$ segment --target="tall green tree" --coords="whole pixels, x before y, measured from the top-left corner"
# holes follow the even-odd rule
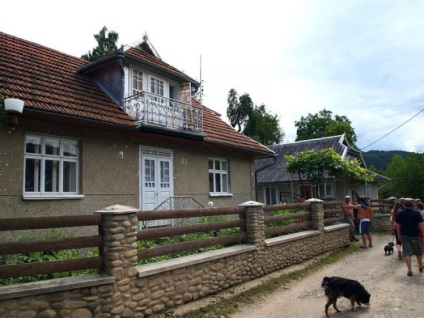
[[[235,89],[230,89],[227,100],[228,102],[227,113],[227,117],[229,118],[231,126],[235,129],[237,127],[238,132],[241,132],[245,124],[248,120],[251,113],[253,109],[253,102],[248,94],[244,94],[239,97]]]
[[[276,115],[271,115],[267,110],[265,104],[260,106],[255,106],[252,111],[249,115],[249,118],[243,131],[243,134],[265,145],[276,144],[280,143],[283,139],[284,135],[283,131],[279,125],[279,117]]]
[[[335,115],[333,119],[333,113],[328,110],[324,109],[315,114],[309,113],[307,117],[301,116],[300,121],[295,121],[295,127],[297,127],[297,136],[296,141],[327,137],[338,135],[345,133],[349,143],[352,147],[356,147],[357,136],[351,124],[351,121],[345,116]]]
[[[265,145],[282,142],[284,136],[284,132],[279,125],[279,117],[276,115],[271,115],[267,110],[265,105],[255,106],[249,94],[238,95],[235,89],[230,89],[227,100],[228,102],[227,115],[233,128],[237,127],[238,131],[251,138]]]
[[[382,197],[387,197],[391,196],[400,197],[408,197],[424,199],[424,153],[410,153],[405,160],[399,155],[395,155],[387,170],[387,175],[392,181],[382,189],[381,193]]]
[[[341,158],[333,149],[329,148],[317,151],[309,150],[293,155],[285,156],[287,164],[286,168],[288,172],[298,174],[299,178],[302,182],[307,181],[318,186],[331,176],[339,179],[348,179],[352,180],[365,181],[369,182],[373,180],[373,175],[369,174],[366,169],[360,166],[360,162],[356,160],[352,160],[348,161]]]
[[[98,45],[91,51],[85,54],[80,57],[86,60],[92,62],[96,61],[105,56],[116,51],[117,49],[118,33],[112,31],[108,31],[105,25],[99,32],[99,33],[94,35],[95,40],[96,40]]]

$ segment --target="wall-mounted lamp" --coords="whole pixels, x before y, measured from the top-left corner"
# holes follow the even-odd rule
[[[4,101],[5,112],[8,114],[9,124],[10,125],[14,126],[18,125],[18,116],[22,114],[24,106],[24,101],[20,100],[21,99],[9,98],[5,98]]]

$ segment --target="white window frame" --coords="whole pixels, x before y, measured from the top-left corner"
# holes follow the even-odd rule
[[[152,94],[163,97],[168,98],[169,98],[169,82],[165,79],[161,77],[157,76],[153,74],[147,74],[147,91]],[[157,90],[152,91],[151,86],[152,80],[155,81],[162,83],[163,86],[161,87],[163,88],[162,92],[155,91]]]
[[[320,197],[334,197],[334,188],[332,183],[329,183],[326,182],[319,184],[319,193]],[[324,190],[324,193],[321,193],[321,190]],[[329,191],[327,191],[328,189],[329,187]]]
[[[230,186],[229,161],[225,159],[219,158],[208,158],[208,180],[209,194],[211,196],[233,196],[230,192]],[[219,162],[219,169],[216,169],[216,163]],[[218,175],[220,183],[218,188],[217,181]],[[212,176],[212,189],[210,188],[211,176]],[[211,160],[212,162],[212,168],[209,167]],[[225,162],[225,170],[223,167]],[[225,178],[222,177],[225,176]]]
[[[137,68],[132,68],[131,71],[130,86],[131,84],[131,95],[141,94],[144,90],[145,92],[145,84],[144,86],[145,80],[145,74],[141,69]],[[138,87],[138,84],[136,85],[137,87],[133,87],[135,86],[134,83],[135,79],[139,84],[141,81],[141,87]],[[138,77],[138,79],[134,78],[137,77]]]
[[[264,190],[264,201],[266,205],[273,205],[277,204],[277,189],[274,187],[265,187]]]
[[[363,196],[366,197],[371,197],[371,184],[369,183],[365,183],[363,189]]]
[[[32,134],[28,134],[25,139],[24,152],[23,198],[28,200],[41,199],[79,199],[84,197],[80,192],[80,144],[78,140],[51,136]],[[46,164],[47,161],[55,161],[58,165],[58,173],[57,177],[58,183],[56,187],[59,191],[46,191],[46,182],[45,178]],[[32,159],[41,161],[39,167],[34,167],[34,171],[40,169],[40,171],[34,173],[34,183],[39,183],[40,187],[33,190],[35,191],[26,191],[27,167],[27,161]],[[75,164],[75,180],[73,180],[75,187],[75,191],[64,191],[63,187],[64,171],[64,163],[70,163]],[[40,149],[37,153],[27,152],[27,142],[32,138],[40,139]],[[59,154],[50,154],[46,153],[46,143],[49,142],[58,142],[59,146]],[[68,142],[76,146],[76,152],[75,156],[67,155],[64,154],[65,151],[64,144]]]

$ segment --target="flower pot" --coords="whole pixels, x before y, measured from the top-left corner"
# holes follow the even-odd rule
[[[8,98],[4,100],[4,103],[5,111],[11,113],[19,113],[19,114],[23,112],[24,103],[25,102],[19,99],[9,98]]]

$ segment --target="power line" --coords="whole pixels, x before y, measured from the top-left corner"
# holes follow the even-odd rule
[[[422,112],[424,111],[424,109],[423,109],[409,119],[407,120],[403,123],[388,133],[377,140],[368,145],[367,146],[360,149],[361,151],[376,143],[382,139],[386,137],[390,134],[392,133],[407,123],[417,116]]]

